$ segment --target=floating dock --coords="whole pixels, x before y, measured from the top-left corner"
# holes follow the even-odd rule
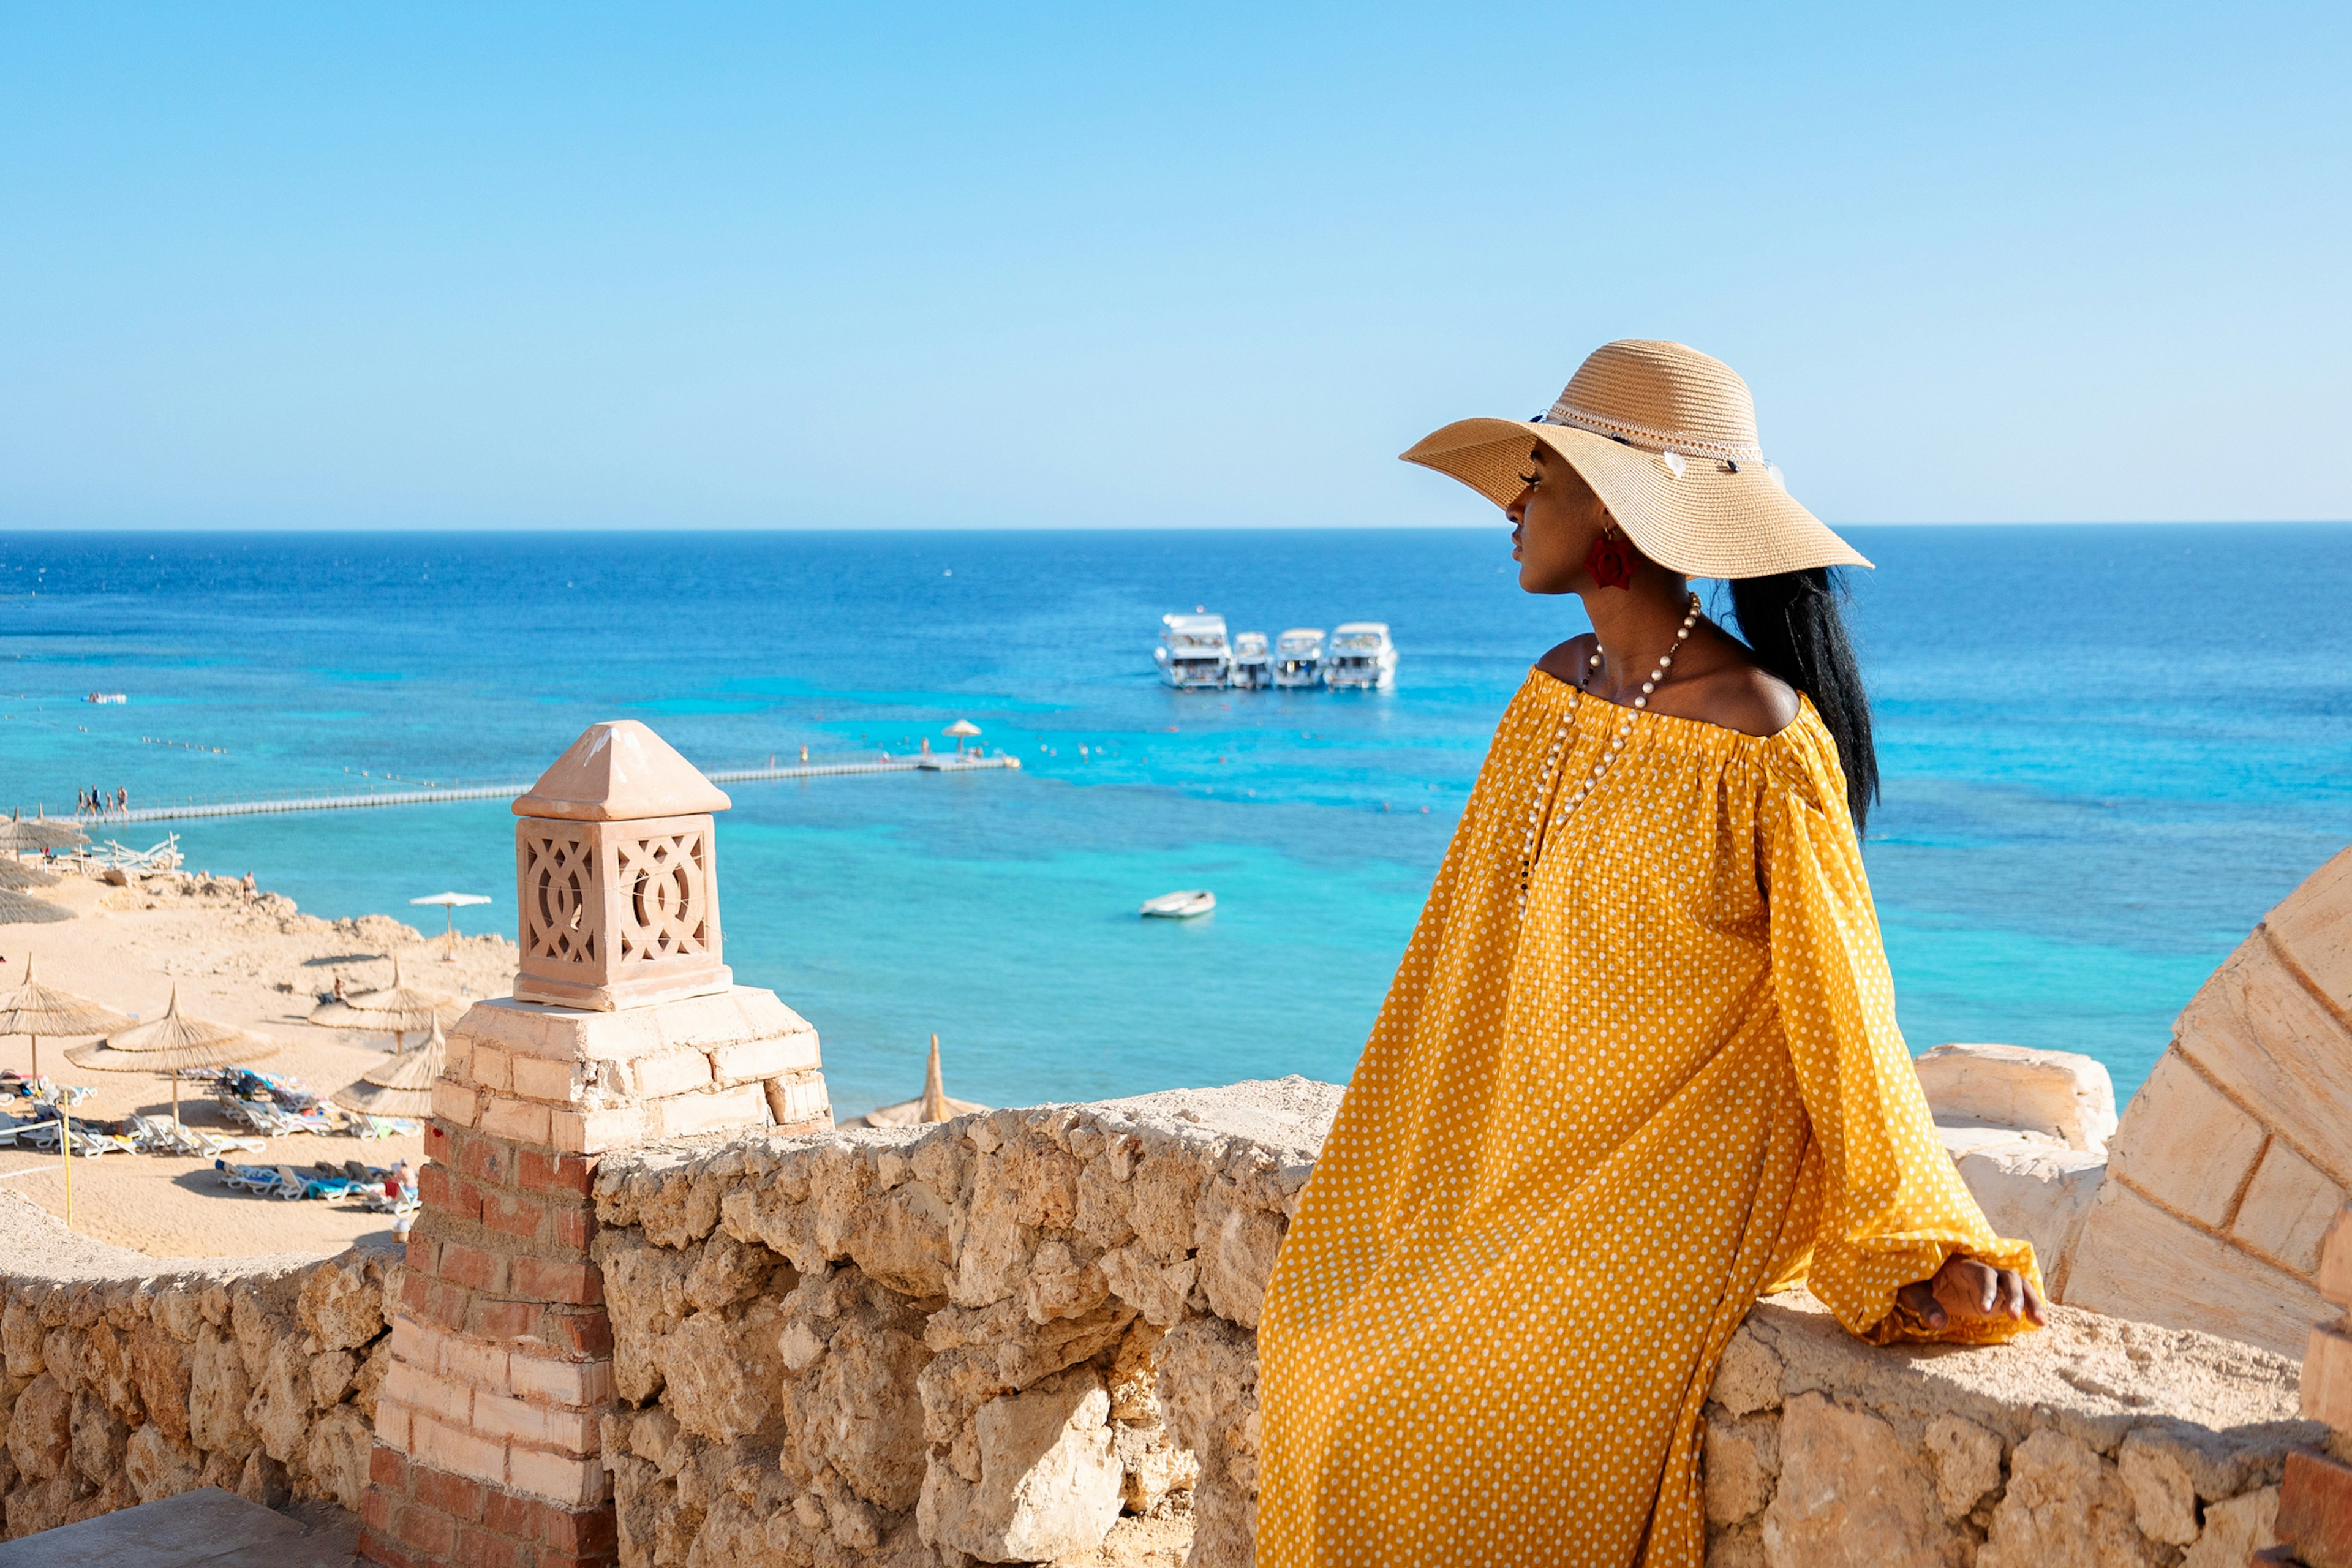
[[[175,805],[138,805],[98,818],[78,819],[85,830],[117,824],[164,822],[217,817],[355,809],[514,798],[532,789],[531,781],[376,791],[356,794],[293,795],[264,799],[187,801]],[[818,763],[709,772],[703,776],[721,784],[833,776],[916,772],[956,773],[1020,768],[1019,759],[1009,755],[975,756],[949,753],[924,753],[874,761]]]

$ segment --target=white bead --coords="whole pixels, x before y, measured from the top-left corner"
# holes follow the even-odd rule
[[[1654,679],[1651,681],[1645,681],[1641,689],[1645,695],[1654,691],[1655,688]]]
[[[1633,705],[1636,710],[1645,709],[1646,705],[1646,698],[1636,698]]]
[[[1662,657],[1659,662],[1659,669],[1664,669],[1672,666],[1672,655]]]

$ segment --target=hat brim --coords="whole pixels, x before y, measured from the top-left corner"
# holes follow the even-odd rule
[[[1455,421],[1427,436],[1400,457],[1456,479],[1504,507],[1520,492],[1532,442],[1539,442],[1576,468],[1645,556],[1685,575],[1727,579],[1750,578],[1818,567],[1874,564],[1793,499],[1762,462],[1730,464],[1713,458],[1686,454],[1678,478],[1662,455],[1570,426],[1487,417]]]

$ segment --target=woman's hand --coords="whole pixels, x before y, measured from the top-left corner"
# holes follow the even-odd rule
[[[1999,1268],[1974,1258],[1954,1254],[1931,1279],[1903,1286],[1896,1296],[1900,1306],[1932,1331],[1944,1329],[1954,1318],[2015,1321],[2021,1318],[2038,1326],[2046,1322],[2042,1301],[2031,1283],[2021,1271]]]

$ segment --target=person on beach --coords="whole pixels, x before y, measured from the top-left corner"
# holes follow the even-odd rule
[[[1403,455],[1479,489],[1509,516],[1522,590],[1580,597],[1593,627],[1538,659],[1507,710],[1276,1263],[1258,1334],[1263,1443],[1256,1557],[1263,1568],[1477,1565],[1699,1568],[1706,1545],[1696,1426],[1722,1350],[1759,1296],[1803,1282],[1853,1334],[1870,1342],[2003,1342],[2044,1319],[2031,1246],[1994,1235],[1941,1147],[1903,1037],[1857,839],[1878,781],[1866,699],[1841,618],[1832,569],[1870,563],[1794,500],[1759,446],[1748,387],[1725,364],[1676,343],[1622,341],[1597,350],[1544,416],[1449,424]],[[1738,636],[1706,617],[1691,578],[1726,578]]]

